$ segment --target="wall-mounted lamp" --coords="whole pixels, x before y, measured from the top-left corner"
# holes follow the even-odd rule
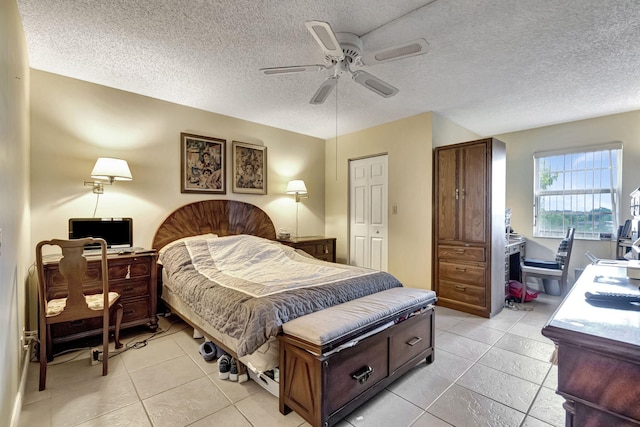
[[[301,198],[308,198],[307,189],[305,184],[303,180],[292,180],[287,184],[286,194],[294,194],[296,203],[296,232],[295,237],[299,237],[298,230],[298,209]]]
[[[111,158],[98,158],[91,173],[92,178],[104,181],[85,181],[84,186],[93,186],[93,194],[103,194],[105,184],[111,185],[115,181],[127,181],[132,180],[132,176],[126,160]]]

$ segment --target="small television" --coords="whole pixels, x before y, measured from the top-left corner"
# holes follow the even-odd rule
[[[71,218],[69,221],[69,239],[77,239],[89,237],[100,238],[105,240],[108,248],[123,248],[132,247],[132,218]]]

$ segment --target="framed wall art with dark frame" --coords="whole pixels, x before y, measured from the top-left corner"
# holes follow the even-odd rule
[[[233,177],[232,192],[237,193],[260,194],[267,194],[267,147],[235,141],[232,142],[233,163]]]
[[[211,137],[201,136],[185,133],[181,133],[181,193],[203,193],[226,194],[226,185],[225,181],[226,171],[226,140]]]

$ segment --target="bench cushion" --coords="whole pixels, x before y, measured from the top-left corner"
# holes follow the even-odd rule
[[[414,306],[427,305],[435,302],[436,298],[433,291],[411,288],[399,287],[390,289],[363,297],[319,311],[297,318],[283,324],[283,332],[288,335],[294,336],[317,345],[323,345],[331,342],[372,323],[393,315]]]

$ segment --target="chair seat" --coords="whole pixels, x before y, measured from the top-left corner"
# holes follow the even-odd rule
[[[521,271],[526,274],[532,274],[538,276],[550,276],[554,277],[561,278],[563,274],[563,270],[561,269],[546,268],[521,265]]]
[[[557,262],[553,261],[549,261],[536,259],[524,258],[522,263],[526,266],[533,267],[538,267],[548,269],[558,269],[558,270],[562,269],[561,265]]]
[[[51,317],[56,316],[63,312],[66,305],[67,298],[59,298],[48,301],[47,308],[46,317]],[[102,293],[98,294],[86,295],[85,300],[90,310],[99,311],[103,309],[103,304],[104,298]],[[109,303],[109,307],[121,296],[116,292],[109,292],[108,295]]]

